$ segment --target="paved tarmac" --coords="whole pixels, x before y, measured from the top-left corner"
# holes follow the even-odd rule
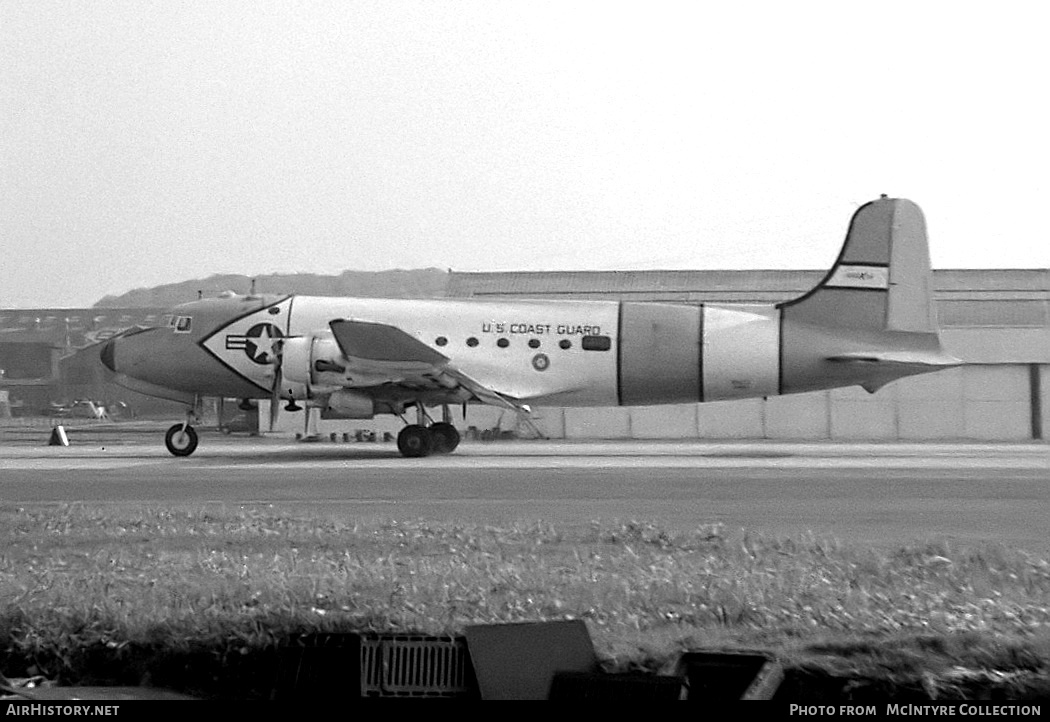
[[[992,541],[1050,558],[1050,444],[881,444],[750,442],[464,442],[453,455],[404,460],[391,443],[300,443],[288,438],[251,438],[202,433],[200,449],[190,458],[173,458],[164,450],[161,433],[114,429],[72,432],[70,447],[46,447],[47,429],[4,434],[0,439],[0,503],[7,507],[63,503],[198,508],[270,505],[280,511],[373,521],[379,519],[424,519],[491,524],[541,520],[560,525],[585,525],[596,519],[650,521],[674,531],[719,522],[730,532],[794,537],[809,532],[851,543],[886,547],[923,540],[947,540],[955,545]]]

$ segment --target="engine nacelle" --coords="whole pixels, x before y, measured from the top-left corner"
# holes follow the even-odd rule
[[[375,404],[372,398],[362,393],[346,390],[337,390],[330,394],[327,404],[321,414],[321,419],[372,419],[375,414]]]
[[[334,338],[318,335],[312,335],[287,339],[283,342],[282,357],[282,375],[287,381],[306,386],[312,395],[335,390],[348,385],[349,379],[346,368],[346,361]]]

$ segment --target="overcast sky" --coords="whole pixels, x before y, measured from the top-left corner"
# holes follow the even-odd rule
[[[462,270],[543,270],[693,268],[827,268],[835,259],[853,210],[882,193],[913,199],[927,214],[934,268],[1050,267],[1050,144],[1048,8],[1045,3],[781,2],[404,2],[282,2],[2,0],[0,21],[0,307],[86,306],[107,294],[221,273],[314,272],[434,267]]]

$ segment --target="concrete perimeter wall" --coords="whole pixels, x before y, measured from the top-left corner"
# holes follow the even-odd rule
[[[898,380],[872,395],[857,387],[770,398],[685,405],[623,408],[536,408],[534,415],[535,424],[549,437],[575,439],[671,439],[896,440],[909,441],[966,439],[992,441],[1031,441],[1039,434],[1045,442],[1050,431],[1050,364],[1017,364],[975,364],[926,375]],[[517,429],[515,415],[493,408],[471,406],[465,423],[455,418],[458,427]]]

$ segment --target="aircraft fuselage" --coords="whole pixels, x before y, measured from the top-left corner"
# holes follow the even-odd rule
[[[442,355],[479,382],[506,395],[532,404],[570,406],[634,405],[695,402],[779,393],[779,311],[773,306],[684,305],[622,302],[391,300],[293,296],[269,303],[213,329],[198,342],[218,363],[255,388],[255,396],[268,396],[273,382],[273,342],[283,339],[313,336],[323,344],[330,320],[344,319],[394,325]],[[286,367],[284,373],[302,386],[291,385],[296,399],[310,396],[301,370]],[[329,386],[370,387],[368,379],[329,379]],[[191,303],[179,311],[196,324]],[[183,372],[166,380],[169,385],[188,375]],[[314,386],[325,387],[323,375]],[[200,388],[189,383],[186,392]]]

